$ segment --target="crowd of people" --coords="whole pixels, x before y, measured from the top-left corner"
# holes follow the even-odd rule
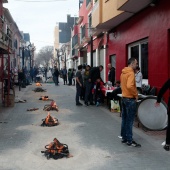
[[[142,93],[142,74],[138,65],[138,61],[134,58],[130,58],[128,61],[127,67],[123,68],[120,77],[120,81],[115,79],[115,69],[109,62],[108,67],[108,79],[111,84],[116,87],[110,94],[109,92],[107,97],[111,100],[119,100],[117,94],[122,94],[121,103],[120,102],[121,108],[121,114],[122,118],[121,129],[121,133],[122,143],[129,146],[140,147],[142,146],[134,140],[132,130],[133,132],[133,125],[136,114],[138,95],[140,93]],[[97,67],[92,67],[89,65],[79,65],[77,70],[69,68],[68,71],[65,66],[60,70],[55,66],[51,71],[55,85],[58,86],[59,84],[59,77],[63,78],[63,85],[76,85],[76,95],[75,99],[76,103],[76,106],[82,106],[83,104],[79,101],[84,99],[84,106],[94,105],[98,106],[104,102],[104,96],[102,92],[102,87],[103,89],[105,83],[102,79],[100,74],[104,67],[101,65]],[[30,71],[27,71],[26,67],[23,69],[18,71],[18,82],[21,82],[22,85],[37,81],[37,76],[39,73],[38,67],[31,68]],[[170,78],[162,87],[158,94],[157,98],[157,102],[155,103],[155,107],[159,107],[162,97],[166,91],[170,88]],[[164,147],[165,150],[168,151],[170,150],[170,125],[169,127],[170,119],[169,115],[170,113],[169,108],[168,110],[168,125],[166,137],[166,143]],[[46,80],[47,80],[47,67],[42,71]],[[8,68],[7,67],[3,75],[7,75]],[[15,74],[16,70],[11,70],[11,75]],[[168,108],[170,107],[170,99],[168,103]]]
[[[117,94],[122,93],[121,104],[121,117],[122,115],[121,132],[122,144],[126,144],[128,146],[132,146],[138,148],[142,146],[133,139],[133,125],[136,114],[137,108],[138,94],[142,92],[142,74],[138,65],[138,61],[134,58],[130,58],[128,61],[127,67],[123,68],[120,77],[120,81],[116,81],[117,87],[119,87],[112,91],[112,99],[117,99]],[[76,73],[76,106],[82,106],[82,103],[80,103],[80,99],[84,99],[84,104],[87,106],[96,104],[97,107],[101,101],[102,103],[103,97],[101,91],[104,84],[103,80],[101,78],[100,73],[103,69],[103,66],[101,65],[97,67],[92,67],[92,68],[88,65],[84,67],[80,64]],[[158,94],[157,101],[155,104],[156,107],[159,107],[163,94],[170,88],[170,78],[163,86]],[[108,74],[108,79],[112,84],[113,87],[115,84],[115,68],[112,67],[111,64],[108,64],[109,71]],[[170,125],[169,127],[170,120],[169,115],[168,118],[168,125],[166,137],[166,143],[163,148],[168,152],[170,149]],[[169,109],[168,110],[168,115],[170,114]],[[168,103],[169,108],[169,102]]]
[[[81,106],[84,105],[80,102],[80,98],[82,100],[84,100],[84,104],[87,106],[92,105],[100,106],[99,105],[104,102],[104,96],[102,92],[102,88],[103,88],[105,83],[104,82],[101,77],[101,74],[100,74],[103,69],[103,66],[101,65],[97,67],[90,67],[90,65],[86,65],[84,66],[80,65],[78,66],[78,70],[76,73],[76,104],[77,106]],[[109,70],[108,75],[108,79],[114,87],[115,83],[115,68],[111,66],[110,62],[108,65]]]

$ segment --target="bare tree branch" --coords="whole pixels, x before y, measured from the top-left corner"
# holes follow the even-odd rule
[[[44,66],[48,67],[50,59],[52,59],[53,55],[53,47],[51,46],[46,46],[42,48],[41,49],[37,55],[36,62],[38,64],[42,64]]]

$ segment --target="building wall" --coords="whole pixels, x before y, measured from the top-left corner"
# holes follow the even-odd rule
[[[98,0],[94,5],[92,13],[92,25],[93,27],[97,27],[98,25],[102,23],[102,1],[104,0]]]
[[[170,71],[169,67],[170,63],[169,58],[169,52],[168,50],[170,46],[169,44],[170,38],[170,32],[169,34],[170,26],[170,9],[169,11],[170,4],[170,0],[162,0],[154,7],[149,7],[144,10],[122,24],[116,28],[116,36],[113,36],[113,33],[110,34],[109,37],[107,57],[107,64],[109,61],[109,56],[115,54],[116,56],[116,79],[120,78],[122,68],[126,66],[127,60],[128,59],[127,48],[129,44],[143,39],[148,38],[148,81],[151,86],[155,86],[159,89],[162,85],[167,79],[170,75]]]
[[[102,17],[102,23],[103,23],[122,13],[122,11],[118,11],[117,9],[118,1],[120,0],[110,0],[106,2],[104,1],[102,1],[103,5],[102,3],[102,12],[103,10]]]
[[[67,15],[67,21],[68,22],[64,23],[59,22],[59,43],[66,43],[70,41],[71,37],[71,29],[72,31],[74,24],[75,26],[76,17],[72,17],[69,15]]]

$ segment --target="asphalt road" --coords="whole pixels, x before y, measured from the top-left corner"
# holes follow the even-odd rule
[[[10,108],[0,108],[0,135],[0,170],[57,170],[55,169],[64,170],[141,170],[166,170],[170,169],[170,162],[169,160],[170,152],[164,151],[161,144],[164,140],[164,136],[149,136],[141,130],[137,128],[134,128],[134,139],[143,146],[139,148],[130,147],[123,145],[118,137],[120,133],[120,129],[121,119],[118,114],[112,113],[104,106],[97,107],[95,106],[75,106],[75,86],[65,86],[60,81],[60,86],[54,86],[54,84],[43,84],[43,88],[47,89],[47,92],[40,93],[36,93],[32,91],[36,86],[34,84],[18,92],[16,88],[16,96],[22,99],[26,99],[27,103],[15,103],[15,106]],[[69,147],[70,153],[74,156],[71,158],[65,158],[58,160],[47,160],[41,153],[45,145],[51,142],[55,137],[62,143],[66,143]],[[38,100],[41,95],[47,95],[56,101],[59,107],[59,112],[51,111],[51,115],[59,119],[60,125],[55,127],[40,127],[41,119],[45,118],[47,114],[43,109],[44,105],[50,103],[47,101],[42,101]],[[39,110],[31,112],[26,111],[27,109],[38,106]]]

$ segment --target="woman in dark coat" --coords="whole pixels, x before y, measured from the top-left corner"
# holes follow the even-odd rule
[[[165,150],[168,151],[170,150],[170,97],[169,95],[168,106],[168,125],[166,133],[166,143],[164,147]],[[157,97],[157,103],[156,101],[155,105],[157,108],[160,104],[162,98],[165,92],[169,89],[170,89],[170,79],[168,79],[164,84],[160,90]]]

